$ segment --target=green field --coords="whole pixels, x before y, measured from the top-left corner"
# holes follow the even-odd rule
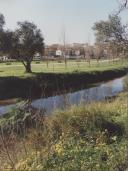
[[[69,72],[94,71],[102,71],[112,69],[116,69],[122,67],[128,66],[128,61],[114,61],[116,62],[110,61],[112,62],[105,60],[107,61],[103,60],[99,62],[99,65],[96,60],[92,60],[91,63],[90,67],[89,64],[89,63],[83,60],[84,61],[73,61],[69,60],[71,61],[67,61],[67,67],[65,67],[65,64],[62,60],[61,62],[55,61],[49,61],[48,63],[44,61],[43,63],[42,61],[36,62],[32,62],[32,69],[33,73],[37,73],[41,72],[48,73],[62,73]],[[10,76],[30,76],[34,74],[27,74],[25,73],[25,69],[22,63],[16,62],[7,62],[5,63],[0,63],[0,75],[1,77]]]

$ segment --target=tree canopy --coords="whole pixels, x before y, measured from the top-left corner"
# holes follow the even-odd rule
[[[5,20],[4,15],[0,13],[0,30],[3,30],[3,26],[5,25]]]
[[[117,15],[109,15],[108,19],[107,21],[103,21],[97,22],[94,24],[93,30],[95,31],[96,39],[97,42],[106,42],[115,41],[119,41],[119,42],[124,40],[125,38],[126,40],[126,26],[122,25],[121,18]]]
[[[95,32],[96,38],[96,42],[100,44],[105,43],[103,44],[108,44],[110,50],[111,49],[115,54],[115,48],[118,53],[122,53],[122,52],[126,54],[127,53],[128,41],[128,29],[127,25],[123,25],[121,19],[118,15],[113,14],[108,16],[108,20],[104,21],[96,22],[93,27],[93,29]]]
[[[38,53],[41,55],[43,54],[44,48],[44,39],[41,33],[40,29],[38,29],[36,25],[33,23],[26,21],[22,22],[18,22],[18,28],[15,32],[15,39],[17,43],[16,44],[17,46],[14,45],[15,50],[18,54],[17,55],[17,59],[21,61],[24,65],[26,69],[26,72],[31,72],[31,67],[30,65],[32,61],[35,54]]]
[[[14,57],[18,60],[22,62],[25,67],[26,71],[27,72],[31,72],[31,63],[33,59],[34,55],[39,54],[42,56],[44,51],[44,39],[40,29],[38,29],[36,25],[34,23],[26,21],[22,22],[18,22],[18,27],[15,31],[5,30],[3,28],[5,21],[4,17],[1,13],[0,15],[0,53],[6,55],[10,57]]]

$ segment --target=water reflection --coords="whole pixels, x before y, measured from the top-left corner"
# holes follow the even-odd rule
[[[32,102],[32,106],[35,108],[42,110],[42,109],[46,111],[46,112],[50,112],[55,110],[58,109],[64,109],[64,108],[69,106],[72,105],[84,104],[88,103],[92,101],[99,101],[104,99],[107,97],[115,96],[116,95],[120,92],[124,90],[124,83],[125,77],[117,79],[116,79],[112,81],[106,82],[108,83],[103,83],[94,87],[82,90],[76,92],[63,94],[61,95],[57,95],[55,96],[42,99],[39,99]]]
[[[71,105],[86,104],[93,101],[99,101],[104,99],[107,97],[111,97],[116,95],[120,92],[126,89],[127,86],[128,88],[128,76],[123,77],[106,83],[97,84],[97,86],[90,88],[81,90],[71,93],[71,92],[46,98],[40,99],[33,101],[31,105],[35,108],[37,109],[44,110],[48,113],[50,113],[55,110],[58,109],[64,109],[70,106]],[[12,105],[2,106],[0,106],[0,115],[3,115],[7,113],[12,111],[18,105],[13,104]],[[20,106],[19,104],[18,106]]]

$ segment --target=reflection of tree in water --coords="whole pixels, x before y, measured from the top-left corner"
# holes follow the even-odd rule
[[[59,103],[61,103],[59,105],[61,108],[62,109],[69,107],[71,104],[70,105],[69,95],[68,94],[64,94],[60,96],[62,97],[59,99]]]
[[[101,86],[99,87],[90,88],[90,89],[84,91],[83,94],[82,98],[82,102],[89,103],[96,100],[97,101],[98,100],[105,99],[105,97],[111,95],[112,93],[112,87],[110,86],[111,87],[107,86]]]

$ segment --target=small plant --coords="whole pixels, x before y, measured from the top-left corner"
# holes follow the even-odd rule
[[[62,61],[60,60],[58,60],[58,63],[62,63]]]
[[[40,64],[40,61],[36,61],[36,64]]]
[[[9,62],[6,62],[6,65],[11,65],[13,63]]]
[[[72,72],[77,73],[80,71],[77,69]]]

